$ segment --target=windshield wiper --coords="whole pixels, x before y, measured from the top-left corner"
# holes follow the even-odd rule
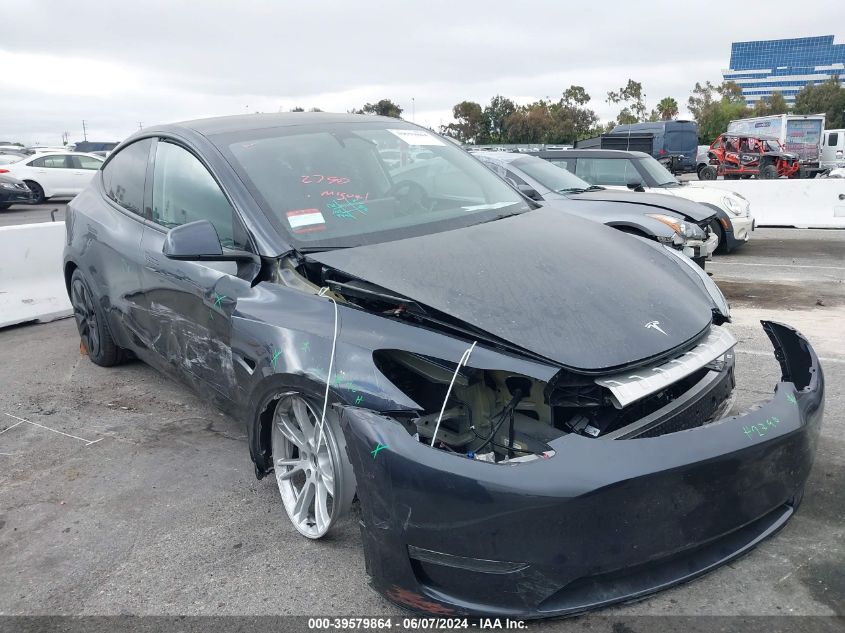
[[[555,190],[554,189],[555,193],[582,193],[589,190],[587,188],[573,187],[564,188]]]
[[[605,187],[595,185],[591,185],[586,188],[573,187],[556,190],[557,193],[574,193],[578,194],[593,191],[597,191],[604,190]]]
[[[522,214],[525,211],[516,211],[512,212],[499,214],[491,218],[481,221],[476,224],[481,224],[495,221],[503,219],[509,217]]]
[[[295,249],[300,253],[304,254],[313,253],[317,253],[327,251],[337,250],[349,248],[353,248],[353,246],[316,246],[312,247],[303,247]]]

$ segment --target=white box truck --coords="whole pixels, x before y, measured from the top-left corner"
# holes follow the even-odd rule
[[[823,135],[823,141],[820,163],[821,169],[828,170],[845,168],[845,129],[835,129],[833,130],[826,130]]]
[[[813,177],[822,169],[820,165],[821,146],[825,122],[825,115],[796,115],[785,114],[750,118],[732,121],[728,124],[727,133],[752,135],[763,138],[776,139],[784,146],[785,151],[798,156],[801,167],[801,177]]]

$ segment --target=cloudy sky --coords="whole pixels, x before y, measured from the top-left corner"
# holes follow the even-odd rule
[[[435,128],[451,120],[451,106],[465,98],[483,103],[498,93],[522,103],[545,97],[556,99],[569,84],[583,85],[593,97],[591,105],[603,120],[613,118],[617,109],[605,103],[607,91],[623,85],[629,77],[643,83],[649,109],[663,96],[673,96],[683,106],[695,81],[721,81],[720,71],[728,65],[731,41],[834,34],[838,43],[845,41],[845,1],[817,0],[804,11],[794,2],[664,2],[468,1],[319,1],[294,3],[283,0],[167,0],[121,1],[3,0],[0,45],[0,140],[55,145],[66,130],[71,141],[82,140],[82,119],[86,121],[89,140],[120,140],[143,125],[225,114],[286,111],[296,106],[342,112],[386,96],[405,108],[404,117]]]

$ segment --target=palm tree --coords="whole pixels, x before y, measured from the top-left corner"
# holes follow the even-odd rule
[[[671,97],[665,97],[657,104],[656,109],[661,119],[665,121],[671,120],[678,115],[678,105],[676,100]]]

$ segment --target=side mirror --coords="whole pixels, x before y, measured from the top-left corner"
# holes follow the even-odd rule
[[[162,249],[163,254],[169,259],[187,261],[238,261],[255,259],[253,255],[244,251],[234,251],[224,254],[216,229],[208,220],[199,220],[175,227],[168,231]]]
[[[639,192],[644,192],[645,190],[641,181],[629,181],[626,185],[628,189]]]
[[[522,194],[533,200],[538,201],[542,201],[542,197],[537,190],[529,185],[525,184],[520,184],[516,187]]]

